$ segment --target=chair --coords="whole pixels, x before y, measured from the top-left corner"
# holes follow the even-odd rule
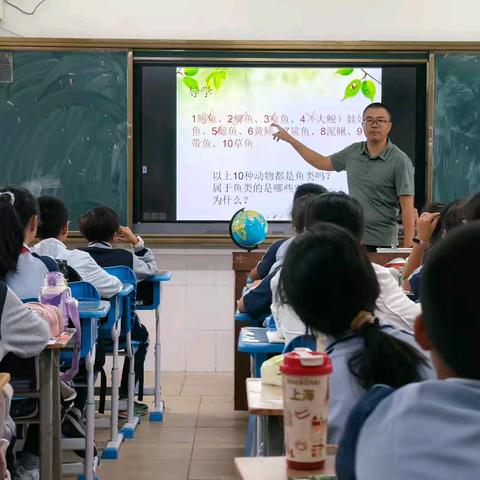
[[[161,399],[161,343],[160,318],[161,292],[163,283],[171,280],[172,276],[172,272],[163,272],[156,275],[149,277],[138,283],[137,287],[136,310],[141,311],[155,311],[156,325],[155,350],[155,384],[153,392],[154,396],[154,408],[149,414],[149,420],[153,422],[162,422],[164,415],[164,403]],[[139,378],[139,400],[143,400],[143,378]]]
[[[292,339],[289,343],[284,346],[283,354],[293,351],[296,348],[310,348],[313,352],[317,350],[316,338],[312,335],[301,335]]]
[[[118,354],[126,356],[129,360],[128,386],[127,403],[127,413],[128,417],[127,422],[120,431],[125,438],[133,438],[135,430],[139,422],[139,417],[134,416],[135,377],[134,366],[134,355],[138,348],[140,342],[132,341],[131,334],[135,313],[135,303],[137,284],[137,280],[133,271],[129,268],[125,266],[115,266],[113,267],[106,267],[105,271],[121,280],[124,288],[118,295],[119,300],[122,304],[121,309],[121,315],[120,336],[124,338],[123,342],[118,344]],[[115,338],[112,338],[112,332],[110,327],[102,325],[99,334],[102,339],[107,340],[111,340],[111,344],[105,343],[105,354],[111,354],[115,358]]]

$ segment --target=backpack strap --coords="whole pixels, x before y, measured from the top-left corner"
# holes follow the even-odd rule
[[[357,442],[362,428],[365,422],[381,401],[395,391],[393,388],[383,385],[376,385],[370,388],[353,409],[348,418],[337,453],[336,460],[336,467],[337,477],[343,480],[356,480],[355,470]]]
[[[33,252],[30,252],[33,257],[37,258],[43,262],[49,272],[56,271],[60,271],[56,262],[53,258],[46,256],[42,256],[37,254]]]

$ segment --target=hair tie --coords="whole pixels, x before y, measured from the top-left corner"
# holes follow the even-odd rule
[[[9,198],[9,202],[13,207],[15,203],[15,196],[13,192],[10,191],[0,192],[0,197],[3,196],[8,196]]]
[[[350,325],[352,331],[357,332],[361,330],[366,324],[374,324],[375,322],[375,318],[371,312],[365,311],[360,311],[355,317],[352,321]]]

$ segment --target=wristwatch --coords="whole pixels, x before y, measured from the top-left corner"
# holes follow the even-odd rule
[[[422,240],[416,237],[414,237],[413,240],[414,243],[422,245],[426,245],[428,242],[424,240]]]

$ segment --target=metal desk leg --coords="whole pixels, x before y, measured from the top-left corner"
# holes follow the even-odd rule
[[[279,416],[262,416],[262,418],[263,456],[282,456],[284,451],[283,417]]]
[[[62,476],[62,456],[61,433],[61,404],[60,381],[59,356],[59,350],[53,350],[51,355],[52,359],[52,398],[53,396],[52,404],[53,412],[52,416],[53,422],[53,480],[61,480]]]
[[[164,415],[164,403],[161,399],[161,349],[160,314],[160,306],[155,310],[156,324],[155,356],[155,378],[154,401],[154,406],[153,410],[149,415],[149,420],[155,422],[162,422]]]
[[[39,361],[40,393],[40,460],[40,479],[51,479],[53,476],[53,425],[52,418],[53,414],[52,401],[52,349],[46,348],[40,355]]]
[[[87,392],[86,415],[85,459],[84,471],[85,480],[93,480],[95,476],[94,473],[94,432],[95,412],[94,389],[94,373],[93,369],[95,360],[95,346],[93,346],[91,353],[85,357],[85,363],[87,374]]]

